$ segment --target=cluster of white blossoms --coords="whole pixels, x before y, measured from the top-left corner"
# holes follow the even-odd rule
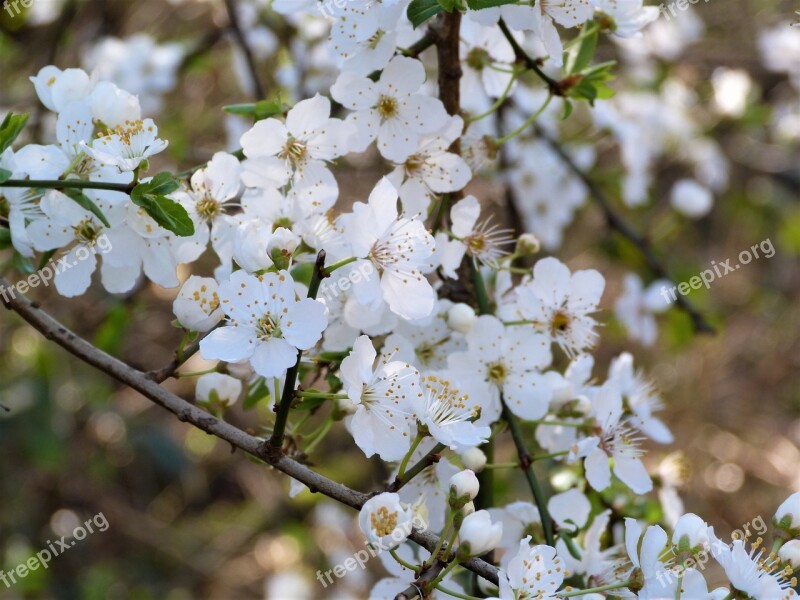
[[[791,573],[800,564],[800,498],[796,494],[777,512],[775,545],[762,552],[763,539],[723,543],[694,515],[677,515],[672,539],[660,528],[625,518],[624,535],[610,525],[626,517],[630,500],[653,491],[665,502],[664,514],[683,513],[669,477],[652,478],[644,457],[649,443],[669,444],[673,436],[658,414],[663,401],[645,373],[635,369],[632,354],[623,351],[601,375],[592,354],[601,329],[598,317],[607,281],[599,271],[571,266],[552,256],[532,260],[543,249],[555,252],[589,191],[579,169],[591,169],[597,155],[592,144],[560,142],[560,123],[581,100],[598,101],[575,118],[608,132],[619,145],[624,169],[622,199],[631,207],[646,204],[652,188],[652,165],[668,151],[679,155],[692,170],[673,190],[673,207],[691,218],[701,218],[727,184],[727,163],[692,118],[696,100],[678,80],[659,83],[642,92],[634,85],[609,101],[608,65],[591,66],[592,38],[605,31],[633,57],[625,69],[642,88],[655,76],[647,61],[676,52],[692,40],[654,41],[645,30],[659,12],[640,0],[541,0],[535,3],[424,0],[273,0],[271,7],[298,28],[295,75],[283,82],[299,97],[292,105],[258,117],[237,140],[241,151],[217,153],[189,174],[145,176],[167,146],[136,96],[105,79],[119,78],[111,49],[128,55],[144,38],[127,46],[104,41],[88,61],[98,70],[43,68],[31,81],[42,104],[56,115],[55,141],[12,149],[9,142],[0,156],[0,188],[14,249],[28,259],[40,252],[68,256],[106,236],[112,249],[102,255],[101,285],[111,294],[131,291],[142,275],[161,287],[176,288],[175,324],[197,339],[201,357],[218,363],[213,371],[198,377],[196,401],[218,415],[242,398],[280,402],[275,427],[281,442],[288,417],[292,442],[283,449],[304,461],[337,422],[367,459],[377,455],[393,475],[387,489],[364,503],[358,522],[369,543],[395,552],[399,566],[372,591],[379,599],[402,592],[415,579],[409,566],[442,571],[425,580],[426,593],[464,597],[472,587],[458,565],[480,555],[500,566],[498,587],[481,580],[472,592],[503,599],[578,597],[614,590],[647,598],[795,597]],[[461,33],[454,54],[461,98],[459,114],[436,91],[435,52],[412,48],[421,41],[408,16],[462,9]],[[504,467],[481,449],[509,429],[536,501],[492,506],[480,497],[477,473]],[[627,277],[615,309],[634,339],[651,345],[658,335],[655,315],[666,310],[658,291],[663,281],[646,286],[637,275]],[[492,176],[515,197],[519,219],[516,231],[499,225],[505,217],[465,190],[473,180]],[[362,200],[339,206],[340,184],[353,174],[348,156],[367,153],[381,169]],[[677,569],[709,547],[730,580],[730,588],[709,591],[699,568]],[[56,289],[66,297],[85,293],[97,264],[95,257],[55,276]],[[136,90],[157,95],[169,87],[180,52],[163,49],[163,77]],[[442,540],[431,555],[408,548],[416,522]],[[245,36],[258,44],[259,32],[253,4],[243,4]],[[204,261],[214,272],[178,280],[178,267]],[[531,463],[541,461],[558,479],[537,484]],[[311,411],[327,417],[312,433],[301,433]],[[159,64],[137,63],[136,68],[160,70]]]

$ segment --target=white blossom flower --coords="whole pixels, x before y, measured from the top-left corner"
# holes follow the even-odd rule
[[[338,194],[338,185],[325,163],[345,154],[350,150],[353,127],[340,120],[330,118],[331,107],[329,99],[318,94],[312,98],[298,102],[288,113],[285,124],[274,117],[259,121],[241,137],[242,148],[253,168],[270,173],[273,180],[281,185],[292,179],[292,194],[308,212],[319,207],[326,211],[335,201]]]
[[[641,30],[659,17],[659,9],[654,6],[643,6],[643,0],[591,0],[595,10],[613,19],[613,33],[618,36],[627,38],[641,36]]]
[[[498,226],[490,224],[491,216],[479,224],[480,208],[478,200],[470,195],[458,201],[451,209],[451,231],[454,239],[447,240],[447,234],[442,234],[442,238],[437,240],[437,244],[442,245],[439,251],[443,274],[455,279],[459,278],[456,271],[466,254],[485,265],[497,269],[501,258],[509,253],[508,247],[514,244],[511,229],[502,229]]]
[[[466,161],[457,154],[448,151],[452,143],[462,135],[464,126],[463,119],[457,115],[449,118],[440,130],[422,137],[416,150],[401,163],[395,169],[388,177],[398,189],[404,212],[408,214],[427,214],[433,197],[440,194],[458,191],[464,188],[472,178],[472,172]]]
[[[754,598],[789,600],[798,596],[793,588],[797,583],[796,578],[791,578],[791,570],[784,570],[774,555],[764,548],[760,548],[761,538],[758,539],[749,552],[745,549],[745,541],[740,539],[734,540],[730,546],[717,538],[712,527],[707,534],[711,545],[711,554],[723,569],[732,587],[736,590]]]
[[[675,183],[671,191],[670,196],[671,204],[677,211],[686,216],[693,219],[697,219],[706,216],[710,211],[714,203],[712,192],[704,186],[693,180],[688,179],[684,179]]]
[[[613,383],[605,383],[597,392],[592,401],[598,434],[580,441],[572,449],[571,458],[585,458],[584,466],[587,480],[594,489],[601,491],[610,486],[612,469],[609,461],[613,461],[613,473],[637,494],[643,494],[652,490],[652,481],[640,458],[643,452],[639,447],[641,439],[628,421],[623,418],[623,405],[621,393]]]
[[[636,274],[628,273],[623,280],[623,292],[618,298],[615,304],[615,314],[625,327],[630,338],[641,343],[645,346],[651,346],[655,343],[658,333],[658,328],[654,315],[664,312],[670,306],[665,300],[661,290],[672,285],[666,280],[658,280],[652,283],[645,289],[641,280]]]
[[[556,593],[561,586],[567,573],[563,560],[557,556],[556,550],[550,546],[542,545],[530,546],[531,536],[527,536],[519,542],[519,550],[516,556],[511,559],[506,569],[499,574],[499,600],[519,600],[523,598],[533,598],[544,600],[557,598]]]
[[[396,189],[384,177],[370,194],[368,204],[358,202],[354,204],[352,213],[341,217],[340,221],[352,249],[353,256],[370,261],[375,268],[359,282],[353,285],[353,293],[360,303],[374,305],[383,299],[394,313],[405,319],[419,319],[431,315],[435,305],[435,292],[423,274],[423,270],[429,270],[435,242],[420,219],[398,215]],[[361,268],[358,261],[355,268]]]
[[[556,23],[566,28],[576,27],[586,22],[592,17],[593,9],[588,0],[541,0],[535,4],[533,26],[535,33],[539,37],[555,66],[562,66],[563,45],[555,25]]]
[[[163,151],[168,146],[168,142],[158,138],[158,130],[152,119],[129,121],[101,133],[90,145],[83,142],[82,147],[89,155],[102,164],[115,167],[121,172],[131,172],[139,168],[142,163],[150,157]]]
[[[486,442],[491,433],[489,426],[478,426],[472,421],[478,417],[480,409],[479,404],[470,404],[468,395],[461,392],[445,378],[447,374],[441,375],[431,374],[421,377],[422,394],[412,399],[412,407],[417,419],[437,441],[457,452],[462,452]]]
[[[249,359],[256,373],[265,377],[279,377],[298,360],[298,351],[307,350],[316,344],[327,324],[324,305],[312,299],[306,298],[297,301],[294,282],[289,272],[269,273],[258,277],[236,270],[229,280],[220,284],[218,293],[221,307],[228,320],[226,325],[213,331],[201,341],[200,349],[204,358],[235,362]]]
[[[413,528],[413,513],[410,507],[404,507],[396,493],[381,493],[369,499],[362,507],[359,514],[359,527],[369,543],[375,547],[384,550],[394,549],[407,539]]]
[[[605,282],[603,276],[595,270],[581,270],[571,274],[567,267],[555,258],[545,258],[536,263],[533,273],[533,277],[516,288],[517,300],[511,316],[515,314],[523,320],[530,320],[536,330],[558,344],[570,357],[592,346],[597,335],[594,329],[597,323],[589,315],[597,310],[604,288]]]
[[[551,355],[546,337],[520,327],[505,327],[501,321],[492,315],[481,315],[466,336],[468,351],[451,354],[448,360],[449,369],[454,373],[454,378],[460,382],[476,378],[489,385],[490,397],[482,402],[483,410],[490,414],[494,412],[501,393],[510,410],[520,418],[528,420],[540,419],[547,413],[552,392],[541,370],[550,365]]]
[[[354,343],[352,352],[342,361],[341,374],[345,392],[356,407],[356,412],[346,421],[356,443],[368,458],[376,453],[385,461],[401,460],[411,446],[411,436],[414,423],[411,411],[411,400],[420,393],[419,372],[409,364],[401,361],[391,361],[382,355],[377,365],[373,367],[377,354],[368,336],[360,336]]]
[[[223,315],[218,294],[218,284],[216,279],[192,275],[185,282],[173,303],[173,311],[181,326],[192,331],[204,332],[208,331],[222,319]]]
[[[196,386],[196,398],[198,402],[207,403],[214,401],[218,402],[225,406],[229,406],[236,403],[242,391],[242,382],[238,379],[222,373],[206,373],[198,378]]]
[[[418,149],[422,135],[432,133],[440,129],[448,117],[441,100],[417,92],[425,81],[425,71],[421,62],[415,59],[399,56],[392,59],[383,71],[378,81],[374,82],[365,77],[346,72],[342,73],[331,88],[332,97],[349,109],[356,111],[347,117],[346,122],[353,124],[358,133],[352,149],[356,151],[364,151],[370,143],[377,138],[378,149],[384,157],[397,163],[403,163]]]
[[[40,100],[50,111],[59,112],[72,102],[83,100],[90,93],[92,86],[89,75],[81,69],[74,68],[63,70],[51,65],[42,68],[35,77],[30,77]]]
[[[500,542],[503,528],[502,523],[493,523],[489,512],[485,510],[479,510],[465,517],[459,531],[459,547],[458,552],[467,556],[480,556],[494,549]]]

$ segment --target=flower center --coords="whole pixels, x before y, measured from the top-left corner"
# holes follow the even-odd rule
[[[551,322],[551,331],[553,334],[558,333],[563,333],[568,329],[571,322],[570,316],[563,311],[559,310],[554,315]]]
[[[210,197],[207,196],[197,202],[196,209],[200,217],[205,220],[211,220],[218,215],[224,212],[224,210],[220,203]]]
[[[109,138],[114,135],[118,136],[121,142],[126,145],[131,145],[131,140],[140,134],[144,131],[144,124],[142,120],[136,120],[132,121],[126,121],[125,124],[98,133],[98,138]],[[148,127],[148,131],[152,131],[152,126]]]
[[[290,136],[279,155],[279,157],[289,162],[294,167],[295,167],[304,162],[307,154],[307,147],[305,143]]]
[[[385,507],[381,507],[375,512],[371,513],[370,517],[372,529],[373,529],[377,536],[383,537],[391,534],[396,529],[398,513],[396,512],[391,512]]]
[[[385,95],[381,95],[377,104],[375,107],[383,119],[391,119],[398,115],[398,104],[396,99],[390,96]]]
[[[208,290],[207,286],[203,285],[200,289],[195,291],[192,296],[193,300],[197,303],[206,314],[210,314],[219,307],[220,301],[217,293],[215,291],[210,298],[205,295]]]
[[[91,246],[95,245],[98,238],[103,228],[97,226],[91,219],[85,219],[75,226],[73,228],[76,237],[79,241]]]
[[[474,48],[467,54],[466,62],[469,67],[475,70],[481,70],[490,64],[491,60],[488,52],[482,48]]]
[[[484,236],[480,234],[476,234],[468,238],[468,246],[470,250],[474,253],[479,253],[486,248],[486,241]]]
[[[405,161],[405,169],[407,174],[412,175],[420,171],[425,161],[418,155],[412,155]]]
[[[367,43],[370,49],[375,50],[386,32],[382,29],[378,29],[375,34],[370,37]]]
[[[282,338],[282,332],[280,326],[280,322],[272,317],[273,316],[269,313],[257,321],[256,329],[259,339],[266,341],[272,338]]]
[[[488,378],[492,383],[502,384],[505,379],[507,375],[507,369],[501,362],[497,361],[488,365]]]

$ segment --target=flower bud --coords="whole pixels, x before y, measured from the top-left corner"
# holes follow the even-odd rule
[[[492,523],[490,513],[485,510],[480,510],[465,517],[459,532],[459,539],[458,558],[462,560],[471,557],[483,555],[493,549],[500,543],[503,529],[502,523]]]
[[[476,512],[476,510],[473,502],[471,501],[467,503],[466,503],[462,509],[462,512],[464,516],[465,517]]]
[[[234,242],[234,259],[239,266],[248,273],[254,273],[270,268],[273,264],[268,254],[267,248],[272,236],[271,227],[260,220],[253,220],[242,223],[239,227]]]
[[[450,478],[450,490],[451,498],[455,499],[459,507],[474,499],[477,495],[479,490],[479,483],[475,474],[472,470],[466,469],[454,475]]]
[[[535,235],[531,233],[524,233],[518,238],[515,253],[518,256],[527,256],[537,254],[541,247],[541,243]]]
[[[471,329],[476,319],[476,314],[473,308],[466,304],[462,303],[457,303],[452,306],[448,312],[447,318],[449,327],[454,330],[464,334],[468,333]]]
[[[800,492],[797,492],[788,497],[778,508],[773,518],[773,522],[776,527],[789,534],[789,538],[797,537],[800,533]]]
[[[290,230],[279,226],[273,233],[267,245],[267,252],[278,269],[288,269],[290,264],[291,258],[300,242],[300,238]]]
[[[483,451],[476,447],[468,450],[461,455],[462,462],[466,468],[471,470],[476,473],[481,471],[486,464],[487,458]]]
[[[201,277],[193,275],[187,279],[173,303],[173,311],[181,326],[191,331],[204,332],[208,331],[218,323],[223,316],[217,292],[219,287],[215,278]]]
[[[698,516],[692,513],[688,513],[681,516],[677,521],[673,530],[672,544],[679,547],[680,550],[686,551],[706,547],[709,542],[708,531],[708,525]]]
[[[217,404],[227,407],[235,403],[238,399],[242,390],[242,384],[240,380],[225,374],[219,373],[208,373],[203,375],[198,379],[196,389],[196,399],[198,403],[209,404]]]
[[[800,540],[790,540],[783,545],[778,552],[779,559],[784,562],[789,563],[793,570],[800,568]]]

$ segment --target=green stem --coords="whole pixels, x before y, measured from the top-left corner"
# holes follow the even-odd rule
[[[447,574],[459,564],[456,560],[451,561],[433,581],[427,587],[430,589],[434,589],[444,578]]]
[[[418,567],[407,562],[401,558],[400,558],[395,549],[392,549],[388,551],[398,564],[410,570],[415,573]]]
[[[502,94],[492,105],[486,112],[466,119],[466,123],[470,124],[483,119],[489,116],[498,110],[507,99],[511,89],[519,74],[515,69],[512,77],[511,77],[507,86]]]
[[[330,430],[334,422],[332,416],[329,416],[320,428],[308,436],[313,439],[307,444],[304,450],[306,454],[310,454],[324,438],[325,436]]]
[[[549,105],[554,96],[550,92],[545,101],[539,109],[533,114],[520,126],[508,134],[496,140],[495,143],[497,146],[501,146],[521,133],[532,124],[533,124]]]
[[[532,456],[531,459],[533,462],[563,456],[569,454],[569,450],[565,450],[563,451],[555,452],[546,454],[536,455]]]
[[[519,463],[515,462],[510,462],[506,463],[485,464],[484,469],[496,469],[515,468],[519,467]]]
[[[595,22],[591,26],[584,29],[581,34],[570,40],[564,45],[564,50],[568,49],[592,35],[599,30],[599,24]]]
[[[490,301],[483,277],[478,266],[473,259],[469,261],[469,262],[476,295],[476,299],[478,306],[480,315],[489,314],[491,313]]]
[[[423,568],[431,566],[435,563],[444,544],[446,538],[447,538],[454,521],[455,512],[451,510],[444,528],[441,535],[429,558],[423,565]]]
[[[509,410],[504,400],[502,400],[503,412],[504,417],[507,422],[520,459],[520,465],[523,469],[536,504],[539,511],[543,527],[547,545],[555,547],[554,541],[553,526],[547,506],[546,499],[533,470],[532,464],[532,460],[528,452],[517,417]]]
[[[434,456],[440,454],[448,447],[443,444],[439,443],[424,457],[413,466],[405,473],[403,478],[396,477],[394,482],[390,487],[390,491],[396,492],[411,480],[423,470],[435,462],[433,459]]]
[[[214,367],[203,371],[191,372],[186,373],[180,372],[176,374],[176,377],[179,378],[198,377],[207,374],[212,373],[217,371],[217,367]]]
[[[344,399],[348,398],[348,394],[340,394],[327,392],[305,391],[299,391],[294,394],[298,397],[314,399]]]
[[[324,269],[325,276],[328,276],[335,271],[340,268],[356,261],[359,257],[349,257],[351,258],[344,259],[335,263]]]
[[[410,448],[404,457],[400,465],[398,473],[397,478],[402,480],[411,457],[419,445],[425,437],[421,432],[418,432]]]
[[[458,598],[465,600],[483,600],[475,596],[472,596],[453,591],[438,584],[435,589],[453,597]]]
[[[96,189],[122,192],[129,194],[133,188],[133,184],[126,184],[96,181],[72,180],[17,180],[11,179],[0,184],[0,187],[17,188],[48,189],[65,189],[69,188],[86,189]]]
[[[270,446],[278,449],[282,447],[285,430],[290,410],[296,394],[295,387],[303,351],[298,349],[296,363],[288,369],[280,402],[278,406],[273,433],[269,441]],[[324,266],[326,253],[322,249],[317,257],[311,281],[309,285],[307,298],[316,298],[322,279],[327,276]]]
[[[610,590],[618,589],[630,586],[634,581],[625,581],[621,582],[582,590],[573,591],[575,592],[557,593],[562,598],[574,597],[591,593],[597,593]]]

